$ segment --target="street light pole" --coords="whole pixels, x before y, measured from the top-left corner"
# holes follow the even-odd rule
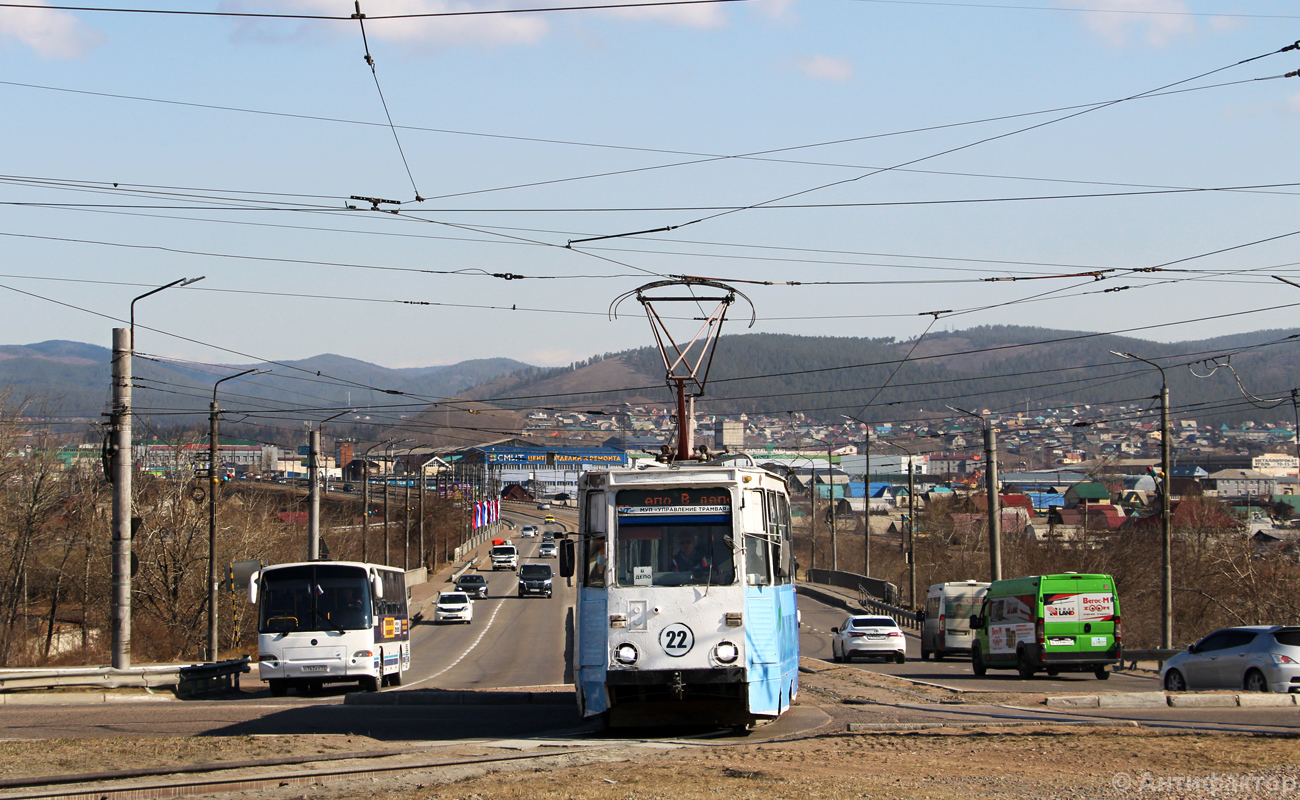
[[[903,446],[888,440],[881,440],[886,444],[898,448],[907,454],[909,487],[908,496],[908,522],[906,555],[909,566],[909,607],[916,607],[916,573],[914,539],[915,523],[915,466],[913,453]]]
[[[1001,553],[1001,516],[996,439],[996,431],[983,415],[952,406],[946,406],[951,410],[979,420],[981,424],[985,446],[985,479],[987,506],[987,521],[990,555],[990,581],[1002,580]]]
[[[256,369],[249,369],[220,379],[214,384],[213,397],[210,408],[209,486],[208,577],[209,590],[208,599],[208,660],[214,662],[218,660],[218,576],[216,553],[216,508],[220,479],[218,475],[218,416],[217,389],[222,382],[260,371]]]
[[[130,304],[129,329],[113,328],[112,374],[113,390],[110,432],[113,461],[109,478],[113,484],[111,521],[112,531],[110,622],[111,665],[118,670],[130,667],[131,615],[132,488],[132,396],[135,314],[135,302],[170,288],[192,284],[204,278],[191,279],[179,279],[133,298]]]
[[[1161,457],[1162,470],[1161,515],[1162,543],[1162,649],[1172,649],[1172,575],[1171,552],[1172,532],[1170,490],[1171,469],[1170,460],[1169,399],[1166,370],[1155,362],[1128,352],[1110,351],[1121,358],[1138,360],[1155,367],[1161,374],[1161,389],[1160,393],[1162,426]]]

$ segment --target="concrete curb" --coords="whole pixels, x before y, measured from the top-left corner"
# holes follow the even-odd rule
[[[1166,694],[1162,692],[1144,692],[1094,695],[1046,697],[1046,706],[1054,708],[1143,708],[1170,707],[1183,708],[1282,707],[1299,705],[1295,694],[1261,693],[1235,694],[1189,693]]]
[[[846,729],[850,732],[902,732],[938,729],[999,728],[1015,728],[1053,726],[1076,727],[1139,727],[1137,722],[1126,720],[1085,720],[1065,720],[1059,721],[1045,720],[1043,721],[1025,721],[1003,722],[999,721],[981,722],[964,721],[960,722],[888,723],[849,723]]]
[[[527,692],[511,691],[489,692],[457,691],[389,691],[377,693],[350,693],[344,696],[344,705],[379,705],[383,706],[438,705],[576,705],[575,695],[572,691],[556,692]]]
[[[24,693],[0,694],[0,706],[11,705],[75,705],[148,702],[179,702],[178,698],[170,694],[126,694],[102,692],[78,692],[56,693],[43,692],[39,693]]]

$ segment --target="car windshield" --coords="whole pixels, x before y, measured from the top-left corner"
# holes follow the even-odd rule
[[[445,593],[440,595],[439,600],[439,604],[452,605],[461,604],[465,604],[469,602],[468,594],[460,593]]]
[[[857,617],[852,620],[852,627],[858,628],[871,627],[898,627],[892,618],[884,617]]]
[[[467,585],[474,584],[480,584],[485,582],[484,576],[480,575],[465,575],[460,578],[459,583]]]
[[[552,574],[550,565],[541,565],[525,564],[520,569],[520,576],[524,578],[535,579],[543,579],[550,578]]]

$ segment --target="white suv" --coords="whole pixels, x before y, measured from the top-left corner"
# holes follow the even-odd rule
[[[471,624],[473,615],[473,603],[468,594],[464,592],[440,592],[436,603],[434,619],[435,624],[457,621]]]

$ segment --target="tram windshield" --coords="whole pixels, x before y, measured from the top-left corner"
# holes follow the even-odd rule
[[[259,633],[274,633],[305,631],[339,631],[367,629],[371,627],[371,602],[366,570],[360,567],[322,564],[308,564],[269,570],[263,573],[260,595]]]
[[[615,561],[618,586],[730,585],[735,583],[731,495],[725,487],[708,488],[670,488],[651,490],[623,490],[618,493]]]

